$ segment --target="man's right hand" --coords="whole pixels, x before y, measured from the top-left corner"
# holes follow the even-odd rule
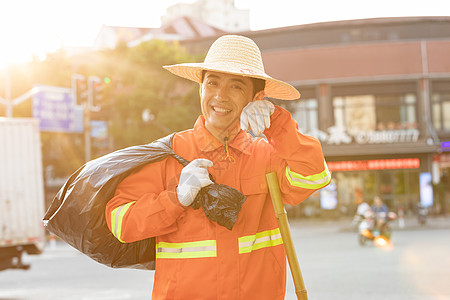
[[[241,113],[240,119],[241,129],[245,131],[251,129],[256,137],[261,134],[265,129],[270,127],[270,118],[275,110],[275,106],[270,101],[266,100],[257,100],[249,103],[244,107]]]
[[[200,189],[213,183],[209,178],[209,174],[207,168],[212,167],[213,163],[209,160],[205,159],[195,159],[186,166],[183,169],[180,176],[179,184],[177,187],[177,193],[178,199],[183,206],[187,206],[191,205],[200,190]]]

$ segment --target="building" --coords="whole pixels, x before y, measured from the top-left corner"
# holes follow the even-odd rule
[[[202,21],[189,17],[183,16],[171,20],[171,21],[158,28],[146,28],[124,27],[103,25],[100,30],[94,42],[93,49],[97,50],[114,49],[120,41],[130,47],[134,47],[143,42],[155,39],[165,40],[167,41],[191,39],[202,38],[224,34],[225,32]]]
[[[250,29],[249,18],[249,9],[237,9],[235,6],[234,0],[198,0],[193,3],[179,3],[169,7],[167,10],[165,15],[161,18],[163,26],[168,23],[177,18],[184,16],[199,20],[225,31],[230,32],[237,32],[246,31]]]
[[[402,209],[407,213],[414,213],[418,203],[429,204],[430,198],[425,193],[432,184],[442,186],[449,197],[450,151],[450,127],[450,17],[404,17],[341,21],[311,24],[239,33],[255,40],[261,49],[266,71],[271,76],[287,81],[299,89],[302,95],[300,101],[280,102],[288,108],[298,122],[301,131],[319,138],[336,186],[337,206],[327,208],[353,214],[355,210],[354,195],[355,188],[362,188],[366,199],[370,202],[378,193],[392,210]],[[186,41],[182,44],[194,51],[206,51],[216,37]],[[450,209],[450,203],[445,201],[435,193],[433,211],[440,212]],[[320,208],[320,195],[306,201]]]

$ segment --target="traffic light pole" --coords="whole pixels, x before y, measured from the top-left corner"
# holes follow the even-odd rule
[[[94,76],[88,76],[88,93],[87,102],[85,106],[84,113],[84,125],[85,131],[84,129],[85,151],[85,161],[87,162],[92,159],[91,149],[91,111],[98,111],[101,109],[95,105],[96,91],[96,85],[102,80],[98,77]]]
[[[90,111],[89,90],[87,89],[85,76],[80,74],[73,74],[71,79],[73,106],[81,106],[83,110],[83,130],[84,138],[85,158],[85,162],[91,161],[91,147],[90,130],[91,132],[90,123],[90,117],[91,119]]]
[[[84,110],[84,135],[85,155],[85,162],[89,162],[90,161],[92,156],[91,153],[91,127],[90,123],[91,119],[91,114],[88,105],[85,105]]]
[[[91,111],[100,111],[100,106],[97,101],[100,96],[101,79],[96,76],[89,76],[87,80],[87,91],[86,86],[85,76],[78,74],[72,74],[72,94],[74,101],[74,105],[83,106],[84,139],[85,151],[85,162],[89,162],[92,158],[91,147]]]

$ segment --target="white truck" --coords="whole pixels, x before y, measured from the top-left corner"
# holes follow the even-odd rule
[[[23,251],[29,254],[41,254],[45,244],[45,232],[42,222],[42,218],[44,214],[44,188],[39,124],[37,119],[25,118],[0,118],[0,270],[11,268],[19,268],[28,269],[29,265],[24,264],[22,260]]]

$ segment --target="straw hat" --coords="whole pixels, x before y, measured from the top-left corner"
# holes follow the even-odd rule
[[[266,80],[265,91],[266,97],[288,100],[296,100],[300,98],[300,93],[292,86],[282,81],[273,78],[265,73],[260,51],[254,41],[246,37],[235,35],[226,35],[217,39],[211,46],[203,63],[185,63],[167,66],[162,66],[176,75],[202,84],[202,70],[228,73],[243,76]]]

